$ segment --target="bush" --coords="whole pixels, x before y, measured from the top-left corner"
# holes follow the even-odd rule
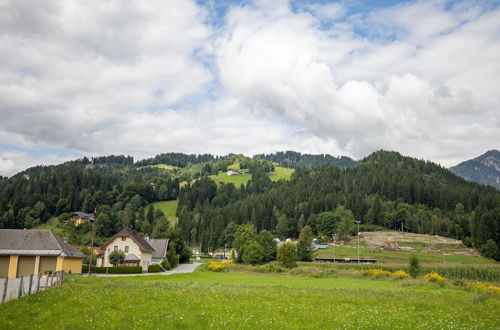
[[[444,284],[445,278],[434,272],[430,272],[424,276],[425,279],[430,281],[433,282],[441,284],[441,285]]]
[[[148,266],[148,272],[160,272],[161,270],[161,266],[157,264],[153,264]]]
[[[398,270],[392,273],[393,276],[398,278],[401,279],[410,277],[410,275],[404,271],[402,270]]]
[[[225,264],[220,262],[215,262],[211,261],[210,263],[209,261],[207,268],[212,271],[218,272],[222,271],[225,267]]]
[[[296,246],[292,243],[286,243],[279,247],[277,254],[277,260],[283,267],[288,268],[293,268],[297,266],[298,257],[297,252]]]
[[[106,273],[106,268],[108,269],[107,273],[110,274],[127,274],[142,273],[142,267],[140,266],[119,266],[115,267],[92,267],[92,273]],[[87,273],[88,271],[88,266],[83,266],[82,269],[82,273]]]
[[[500,256],[499,249],[495,242],[491,239],[489,239],[486,243],[481,246],[481,253],[483,256],[497,260],[500,259]]]
[[[264,251],[260,244],[256,242],[252,242],[244,247],[244,252],[242,258],[243,263],[253,265],[262,264],[264,261],[265,256],[264,255]]]
[[[297,251],[298,257],[300,261],[308,262],[312,261],[312,255],[311,250],[306,241],[300,240],[299,241],[297,245]]]
[[[120,250],[115,250],[111,252],[108,257],[109,261],[113,266],[117,266],[123,263],[125,256],[124,252]]]
[[[408,269],[409,274],[414,278],[418,277],[421,274],[422,270],[418,259],[416,256],[412,256],[410,259],[410,261]]]
[[[169,262],[167,258],[164,258],[161,263],[161,267],[165,270],[167,270],[171,269],[170,263]]]
[[[392,275],[392,273],[388,271],[380,269],[371,269],[363,271],[363,275],[372,276],[377,277],[388,276]]]
[[[170,247],[170,248],[167,253],[167,258],[171,268],[173,268],[177,267],[178,263],[178,259],[176,254],[175,251],[173,244]]]
[[[186,246],[180,251],[179,262],[182,263],[189,263],[192,255],[192,250]]]

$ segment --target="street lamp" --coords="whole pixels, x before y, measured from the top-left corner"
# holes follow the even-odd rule
[[[335,236],[337,235],[333,234],[332,233],[333,247],[333,262],[335,263],[336,256],[335,251]]]
[[[354,221],[357,223],[358,227],[357,233],[358,239],[358,244],[357,248],[358,256],[358,264],[360,263],[360,259],[359,244],[360,240],[359,233],[359,226],[361,221],[359,219],[358,221]]]

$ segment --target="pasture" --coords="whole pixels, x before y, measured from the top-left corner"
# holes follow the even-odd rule
[[[176,215],[176,212],[178,204],[178,200],[169,200],[171,201],[166,201],[156,202],[152,204],[154,208],[162,211],[165,215],[170,223],[173,225],[177,223],[178,219]]]
[[[308,276],[292,276],[288,274],[218,273],[207,271],[203,265],[195,273],[166,276],[153,276],[106,278],[70,276],[63,287],[6,303],[0,310],[0,329],[21,329],[35,327],[45,329],[70,329],[104,328],[108,329],[153,328],[234,328],[253,329],[257,328],[274,329],[322,328],[419,329],[435,328],[448,329],[498,329],[498,314],[500,310],[500,299],[451,287],[444,287],[393,280],[382,280],[342,276],[319,278]]]

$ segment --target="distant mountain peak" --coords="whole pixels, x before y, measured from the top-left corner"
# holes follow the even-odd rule
[[[489,185],[494,187],[500,191],[500,151],[493,149],[475,158],[461,163],[449,169],[457,175],[467,180],[479,183],[485,185]]]

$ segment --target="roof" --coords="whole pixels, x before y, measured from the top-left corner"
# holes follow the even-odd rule
[[[140,257],[139,259],[135,254],[127,254],[124,259],[124,261],[141,261]]]
[[[144,251],[150,252],[154,252],[155,250],[151,246],[146,240],[146,239],[132,229],[127,227],[126,227],[112,237],[106,242],[101,246],[101,250],[104,250],[105,247],[112,242],[115,238],[125,236],[130,237],[138,244],[140,249]]]
[[[153,247],[153,248],[155,252],[153,253],[152,258],[161,258],[161,259],[165,258],[169,241],[168,239],[153,239],[151,238],[146,241]]]
[[[62,238],[48,230],[33,230],[11,229],[0,229],[0,255],[8,255],[12,254],[27,255],[39,255],[62,256],[83,258],[84,254],[74,247],[64,241]]]
[[[94,221],[95,219],[94,214],[90,213],[80,212],[74,212],[73,215],[78,217],[79,218],[85,219],[90,221]]]

